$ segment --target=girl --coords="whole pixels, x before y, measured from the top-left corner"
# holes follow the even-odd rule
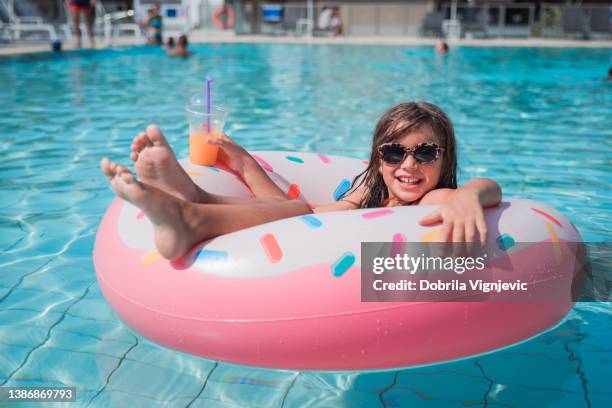
[[[315,208],[315,213],[387,206],[437,204],[442,206],[421,220],[421,225],[431,225],[442,222],[439,241],[468,242],[485,241],[487,232],[483,208],[497,205],[501,199],[501,189],[493,180],[475,179],[458,189],[456,179],[456,151],[453,127],[446,115],[437,107],[428,103],[409,102],[400,104],[387,111],[380,119],[375,129],[369,166],[355,178],[348,193],[337,202]],[[199,242],[224,234],[260,224],[313,212],[307,204],[298,200],[289,200],[284,192],[273,182],[250,154],[227,137],[222,140],[208,138],[206,142],[220,146],[218,161],[241,177],[253,193],[253,198],[231,197],[211,194],[199,188],[181,167],[166,140],[156,126],[151,125],[133,140],[131,156],[140,180],[136,180],[129,170],[104,158],[101,163],[102,170],[108,178],[114,191],[122,198],[141,208],[154,225],[156,246],[161,255],[172,260],[180,258]]]

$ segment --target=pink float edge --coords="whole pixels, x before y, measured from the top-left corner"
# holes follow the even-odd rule
[[[119,287],[112,287],[105,275],[121,267],[121,275],[129,279],[129,271],[142,267],[140,262],[143,252],[125,248],[119,239],[116,226],[122,202],[117,199],[112,204],[101,222],[96,239],[93,258],[99,285],[105,297],[121,319],[136,332],[151,340],[164,346],[210,359],[260,367],[302,370],[380,370],[432,364],[463,358],[492,351],[525,340],[553,327],[560,322],[572,306],[572,302],[537,302],[521,303],[481,302],[411,303],[370,311],[362,311],[325,317],[309,317],[273,320],[223,320],[190,318],[162,311],[126,298]],[[171,273],[176,271],[166,260],[147,267],[162,268]],[[143,290],[150,290],[144,283]]]

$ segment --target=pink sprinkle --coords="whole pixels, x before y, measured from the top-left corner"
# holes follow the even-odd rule
[[[143,211],[141,211],[137,214],[136,218],[138,219],[142,219],[145,215]]]
[[[393,242],[402,243],[407,242],[407,241],[406,237],[402,234],[400,233],[396,233],[395,235],[394,233],[392,240]]]
[[[371,219],[387,215],[393,214],[393,210],[390,210],[387,209],[383,210],[379,210],[362,214],[362,217],[367,219]]]
[[[273,172],[273,168],[265,161],[260,157],[258,155],[252,154],[252,156],[265,170],[269,172]]]
[[[323,154],[318,154],[318,155],[322,162],[326,163],[326,164],[330,163],[330,160],[328,156]]]
[[[545,217],[556,224],[560,227],[562,227],[561,223],[555,218],[551,215],[541,210],[535,208],[531,208],[533,211],[544,216]]]
[[[392,239],[393,242],[391,248],[390,255],[391,257],[395,257],[397,255],[401,255],[404,253],[406,245],[406,238],[403,234],[399,233],[395,233]]]

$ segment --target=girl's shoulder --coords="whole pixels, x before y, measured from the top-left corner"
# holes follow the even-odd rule
[[[420,205],[444,204],[450,195],[457,190],[450,188],[441,188],[435,189],[430,191],[423,196],[417,204]]]

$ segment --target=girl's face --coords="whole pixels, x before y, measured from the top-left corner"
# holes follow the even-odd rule
[[[434,189],[439,181],[442,168],[442,157],[430,163],[418,163],[412,155],[408,153],[403,162],[396,164],[388,164],[381,160],[379,172],[382,176],[388,191],[389,202],[397,204],[414,202],[420,199],[428,192]],[[417,129],[394,141],[394,143],[399,143],[408,148],[413,148],[418,145],[424,143],[434,143],[441,146],[440,142],[435,136],[431,128],[427,125],[423,125]]]

